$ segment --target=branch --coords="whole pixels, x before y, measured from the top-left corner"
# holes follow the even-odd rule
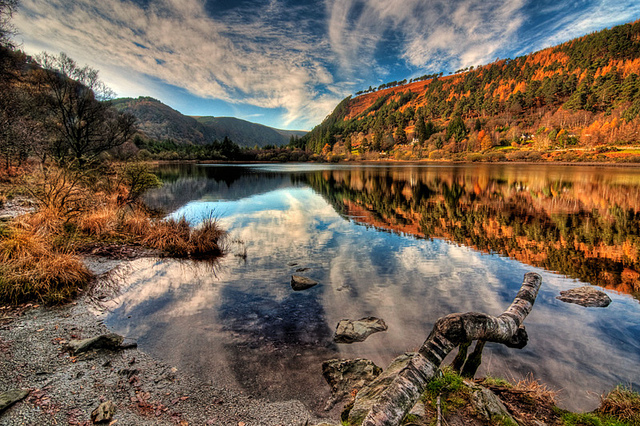
[[[502,343],[510,347],[522,348],[526,344],[527,335],[522,324],[531,311],[542,282],[541,276],[534,273],[526,273],[521,288],[513,302],[506,311],[497,317],[479,313],[450,314],[437,320],[429,336],[417,353],[405,354],[395,359],[383,374],[357,394],[354,405],[349,414],[348,424],[353,426],[357,425],[370,426],[397,426],[423,393],[428,383],[435,377],[444,358],[457,346],[473,340],[481,340]]]

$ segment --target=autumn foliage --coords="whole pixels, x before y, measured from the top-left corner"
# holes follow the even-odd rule
[[[417,159],[429,157],[443,157],[465,159],[464,155],[509,147],[518,150],[534,150],[541,153],[579,148],[594,149],[600,146],[629,146],[637,144],[640,128],[640,21],[588,35],[548,49],[513,59],[503,59],[487,65],[470,68],[449,76],[438,74],[410,81],[397,82],[360,92],[358,96],[343,100],[329,117],[299,142],[308,149],[320,154],[334,153],[365,158],[372,153],[392,155],[399,159]],[[464,133],[449,131],[451,121],[462,120],[466,126]],[[422,134],[423,122],[435,129],[425,139]]]

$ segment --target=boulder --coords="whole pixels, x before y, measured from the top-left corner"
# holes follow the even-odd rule
[[[564,302],[578,304],[587,307],[607,307],[611,302],[611,300],[607,294],[590,286],[584,286],[560,292],[560,296],[557,296],[558,299]]]
[[[477,415],[478,415],[489,421],[496,421],[500,420],[504,423],[517,425],[518,423],[513,419],[505,405],[502,402],[499,397],[490,390],[484,387],[469,381],[464,381],[471,391],[470,396],[470,401]]]
[[[110,400],[100,404],[97,408],[92,411],[91,416],[91,420],[95,423],[105,423],[111,421],[115,413],[116,407],[114,403]]]
[[[319,283],[307,277],[302,276],[298,275],[292,275],[291,280],[291,286],[294,291],[300,291],[308,289],[318,284]]]
[[[137,345],[133,342],[125,342],[124,337],[114,333],[110,333],[108,334],[100,335],[95,337],[81,340],[73,340],[69,341],[68,346],[69,349],[74,355],[96,349],[102,349],[115,350],[131,348]]]
[[[345,343],[362,342],[369,336],[374,333],[387,330],[387,326],[384,320],[374,317],[368,317],[358,320],[352,320],[344,319],[339,322],[336,328],[334,339],[335,342],[340,343]]]
[[[353,398],[354,394],[375,379],[375,378],[382,373],[382,369],[367,359],[334,359],[323,362],[322,367],[322,372],[323,376],[331,388],[332,397],[326,405],[325,410],[329,410],[337,403],[348,397]]]
[[[3,392],[0,392],[0,413],[11,406],[17,402],[21,401],[23,399],[29,394],[28,390],[15,389],[7,391]]]

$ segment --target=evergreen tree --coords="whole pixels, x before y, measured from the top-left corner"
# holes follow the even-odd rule
[[[459,142],[466,137],[468,131],[462,118],[457,114],[450,122],[447,128],[446,139],[449,140],[452,138],[457,142]]]

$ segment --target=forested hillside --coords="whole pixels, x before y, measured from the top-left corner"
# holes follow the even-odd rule
[[[122,98],[112,101],[113,105],[119,110],[130,113],[137,118],[137,128],[148,137],[161,141],[171,140],[179,144],[188,144],[203,145],[229,138],[242,147],[250,147],[279,146],[289,144],[292,138],[303,136],[307,132],[299,132],[276,129],[266,126],[231,117],[213,117],[209,116],[197,117],[186,116],[157,100],[150,97],[140,97],[136,99],[128,98]]]
[[[633,148],[640,140],[640,21],[587,35],[548,49],[514,59],[505,59],[447,76],[440,74],[425,75],[407,84],[394,82],[361,91],[361,95],[344,99],[325,120],[300,141],[299,146],[327,155],[368,156],[392,155],[399,159],[439,158],[470,159],[600,159],[627,155],[636,160],[640,151]]]

